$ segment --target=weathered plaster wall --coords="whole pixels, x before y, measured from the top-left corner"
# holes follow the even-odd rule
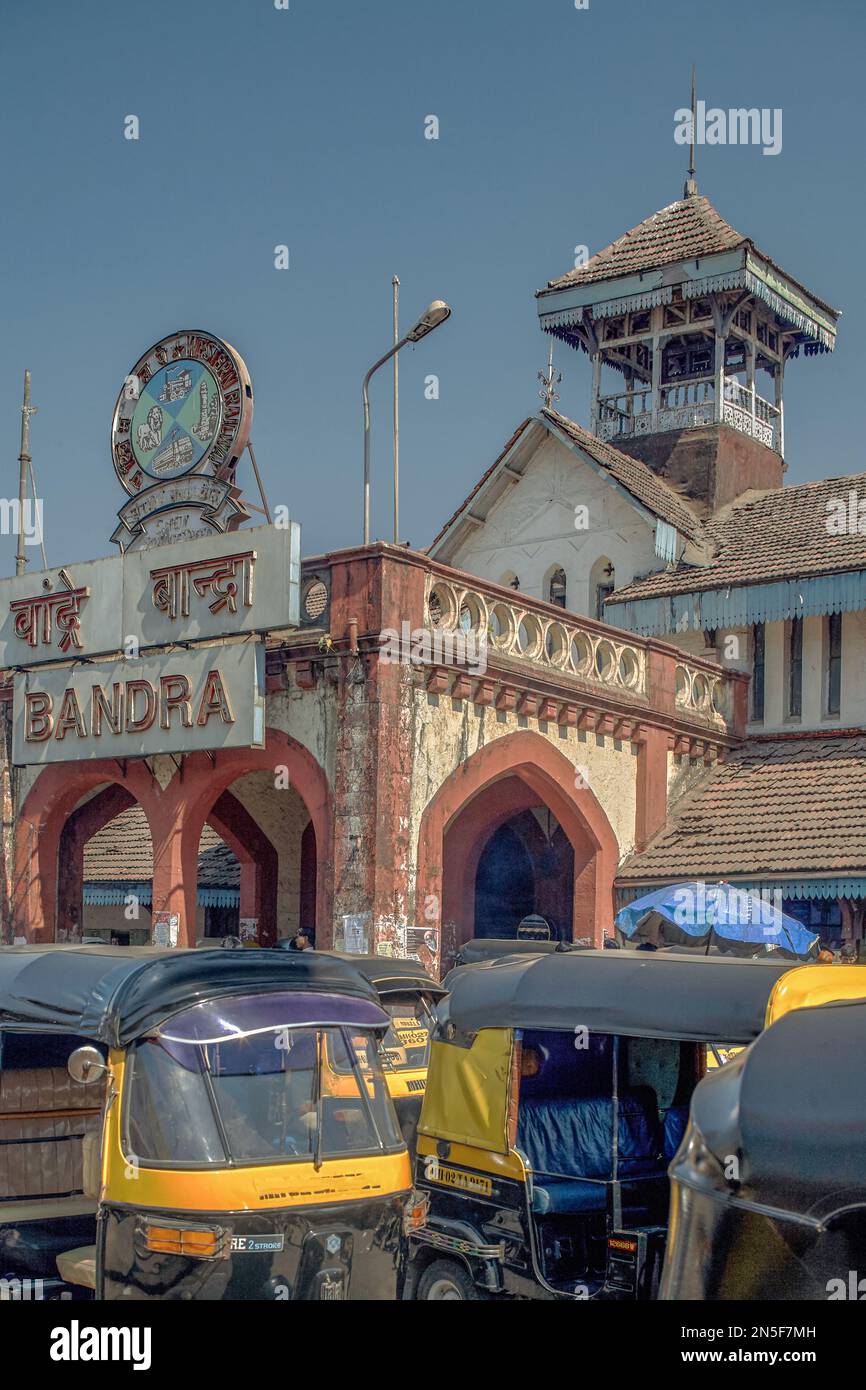
[[[334,782],[337,718],[337,700],[335,686],[320,678],[311,689],[301,689],[293,681],[285,691],[268,692],[266,708],[266,725],[283,731],[307,749],[323,769],[331,786]]]
[[[668,801],[671,803],[688,792],[708,776],[709,770],[702,759],[695,759],[668,752]]]
[[[529,464],[523,477],[495,503],[486,521],[456,552],[452,564],[490,582],[507,582],[510,574],[519,576],[521,592],[547,600],[550,574],[558,566],[565,571],[567,583],[567,609],[583,615],[595,617],[595,594],[590,583],[591,567],[603,556],[613,564],[618,587],[664,566],[654,553],[654,528],[629,502],[557,440],[548,436]],[[587,506],[590,522],[587,530],[575,529],[575,506]]]
[[[301,837],[310,817],[298,792],[292,786],[276,788],[274,777],[266,771],[247,774],[231,785],[230,791],[250,813],[276,850],[278,858],[277,925],[279,937],[294,935],[299,925],[299,906],[301,851]]]
[[[434,696],[419,688],[415,692],[411,799],[406,811],[412,855],[409,880],[414,886],[416,866],[415,855],[422,815],[430,800],[454,770],[480,748],[519,729],[529,729],[561,751],[581,773],[608,818],[618,842],[622,858],[634,848],[637,758],[633,744],[609,737],[528,718],[487,706],[476,706],[469,700],[454,700],[448,695]]]

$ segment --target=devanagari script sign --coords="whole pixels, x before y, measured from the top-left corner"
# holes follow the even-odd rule
[[[207,641],[243,633],[294,628],[299,622],[300,528],[296,522],[282,527],[265,526],[148,549],[0,581],[0,669],[33,666],[194,641]]]
[[[22,765],[99,758],[124,758],[263,745],[264,735],[265,688],[263,642],[250,638],[128,660],[28,670],[16,674],[13,698],[13,764]]]

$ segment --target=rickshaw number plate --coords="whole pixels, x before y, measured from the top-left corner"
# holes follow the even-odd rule
[[[420,1046],[425,1045],[428,1039],[428,1030],[424,1029],[405,1030],[401,1029],[397,1031],[397,1036],[403,1046]]]
[[[491,1195],[493,1190],[493,1184],[491,1179],[481,1175],[445,1166],[434,1159],[428,1159],[425,1165],[425,1177],[429,1181],[487,1196]]]

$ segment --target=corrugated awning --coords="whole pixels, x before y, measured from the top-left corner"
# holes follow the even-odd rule
[[[723,629],[763,622],[784,621],[797,617],[863,610],[866,606],[866,570],[813,577],[690,592],[617,602],[615,596],[604,604],[606,621],[644,637],[678,632]]]
[[[85,882],[83,890],[83,905],[126,905],[132,896],[141,906],[150,906],[152,902],[152,886],[150,882],[114,881]],[[201,907],[233,907],[239,905],[240,896],[238,888],[219,887],[199,887],[197,891],[197,904]]]
[[[841,898],[859,899],[866,897],[866,877],[820,877],[791,880],[781,879],[752,879],[743,881],[727,876],[726,881],[751,893],[771,895],[778,890],[784,899],[799,900],[817,899],[834,900]],[[618,905],[624,906],[654,888],[666,886],[663,880],[653,880],[642,884],[629,883],[623,886],[617,886],[616,892]],[[672,885],[676,880],[670,879]]]

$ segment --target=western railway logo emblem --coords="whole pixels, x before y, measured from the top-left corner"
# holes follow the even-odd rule
[[[247,515],[234,484],[237,465],[248,441],[253,411],[253,393],[244,360],[227,342],[198,330],[175,333],[151,347],[128,374],[116,404],[112,428],[112,457],[117,476],[131,499],[120,512],[121,525],[112,538],[124,549],[188,538],[196,534],[234,529]]]

